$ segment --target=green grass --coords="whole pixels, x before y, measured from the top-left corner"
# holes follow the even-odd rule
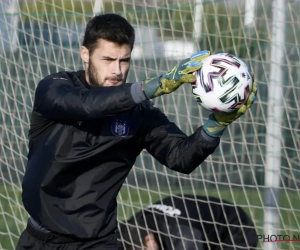
[[[26,223],[27,215],[21,205],[21,192],[11,188],[0,186],[0,250],[5,249],[10,250],[14,248],[19,236],[25,227]],[[210,190],[207,192],[200,190],[195,193],[199,194],[220,197],[236,204],[241,205],[244,209],[253,219],[257,228],[258,233],[262,233],[263,225],[263,211],[262,204],[263,194],[255,190],[250,190],[244,191],[241,189],[232,189],[231,191],[227,189],[223,189],[221,190]],[[118,211],[119,219],[124,219],[128,218],[142,207],[158,200],[170,194],[170,191],[161,191],[159,192],[154,189],[149,190],[142,188],[137,189],[133,187],[124,186],[122,189],[118,198],[119,204]],[[281,228],[286,228],[286,230],[280,233],[291,235],[300,233],[297,227],[300,221],[299,200],[299,194],[295,191],[291,191],[280,196],[280,220]],[[280,243],[280,249],[287,250],[300,250],[300,243]],[[171,190],[175,194],[182,193],[178,190]],[[186,190],[185,193],[192,193],[192,190]]]

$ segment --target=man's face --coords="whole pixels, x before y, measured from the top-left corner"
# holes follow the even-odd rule
[[[121,45],[103,39],[99,39],[98,44],[96,48],[91,55],[85,47],[81,47],[81,56],[84,61],[86,65],[86,78],[91,86],[117,86],[125,83],[128,73],[130,66],[131,47],[127,44]]]
[[[150,233],[151,234],[146,235],[144,240],[146,248],[145,250],[158,250],[160,249],[155,239],[154,235]]]

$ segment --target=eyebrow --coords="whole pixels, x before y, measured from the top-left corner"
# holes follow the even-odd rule
[[[102,56],[102,59],[116,60],[116,58],[114,58],[107,56]],[[125,57],[120,59],[121,60],[129,60],[132,58],[129,56]]]

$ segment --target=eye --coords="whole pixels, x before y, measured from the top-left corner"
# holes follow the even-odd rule
[[[127,64],[130,63],[130,59],[123,59],[125,60],[121,60],[122,65],[123,64]]]
[[[125,58],[127,59],[122,59],[121,62],[128,63],[130,62],[130,58]]]

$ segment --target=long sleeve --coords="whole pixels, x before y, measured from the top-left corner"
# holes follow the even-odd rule
[[[134,100],[131,93],[131,88],[133,84],[129,83],[118,86],[110,87],[96,87],[88,89],[80,86],[74,86],[70,80],[62,78],[47,78],[41,81],[40,81],[36,89],[34,105],[34,110],[42,116],[49,119],[58,120],[74,120],[72,121],[98,119],[104,116],[112,115],[116,113],[126,111],[134,108],[137,104]]]
[[[158,108],[151,107],[152,110],[151,115],[146,116],[148,125],[144,141],[144,146],[149,153],[160,162],[172,170],[186,174],[190,173],[204,161],[209,155],[213,153],[216,148],[219,144],[220,140],[219,138],[213,138],[207,135],[201,126],[195,133],[190,136],[185,135],[174,123],[170,122],[164,114]]]

